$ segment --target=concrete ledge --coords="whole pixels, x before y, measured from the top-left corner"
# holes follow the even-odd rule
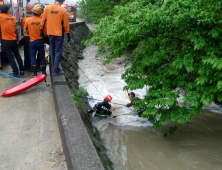
[[[66,81],[65,76],[52,76],[52,70],[53,72],[52,68],[53,68],[51,64],[50,65],[50,70],[51,78],[51,82],[53,87],[56,85],[67,85]],[[61,68],[62,68],[60,63],[59,66]]]
[[[85,24],[85,22],[84,21],[80,21],[78,22],[70,23],[70,30],[73,28],[80,26],[86,25]]]
[[[64,75],[59,76],[52,76],[51,79],[53,86],[53,90],[54,100],[56,111],[60,132],[60,134],[63,146],[64,153],[66,158],[67,166],[68,170],[104,170],[104,168],[94,146],[91,140],[85,127],[78,111],[71,96],[71,94],[67,85],[62,85],[55,82],[66,80]]]
[[[52,86],[53,84],[53,86],[58,85],[67,85],[66,81],[65,76],[53,76]],[[61,68],[61,67],[60,66],[60,68]]]

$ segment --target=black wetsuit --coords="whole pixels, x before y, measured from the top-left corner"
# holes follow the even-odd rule
[[[146,108],[139,108],[141,109],[137,111],[138,116],[141,117],[141,116],[143,112]]]
[[[93,108],[93,111],[97,111],[96,112],[95,116],[103,117],[106,118],[106,117],[111,115],[113,113],[109,111],[111,109],[111,105],[106,101],[102,101],[104,102],[97,103]]]

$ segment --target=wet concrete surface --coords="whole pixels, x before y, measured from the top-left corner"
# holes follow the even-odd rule
[[[8,98],[0,97],[0,116],[1,114],[0,123],[0,170],[66,170],[66,164],[63,152],[54,105],[53,98],[53,94],[50,92],[33,86],[32,88],[20,94]],[[1,93],[6,89],[13,87],[22,83],[19,81],[1,74],[0,74],[0,85]],[[7,61],[3,61],[1,71],[7,73],[13,72]],[[32,79],[31,72],[26,71],[24,76],[20,76],[21,79],[26,80]],[[20,46],[20,54],[23,58],[24,51],[22,46]],[[40,85],[51,90],[52,86],[46,87],[45,82]],[[48,83],[51,84],[50,79],[50,74],[47,78]],[[49,69],[47,65],[47,71],[49,75]]]

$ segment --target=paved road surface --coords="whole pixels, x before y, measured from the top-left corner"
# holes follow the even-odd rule
[[[36,87],[34,87],[21,94],[12,97],[6,98],[1,97],[0,100],[0,170],[67,170],[61,143],[53,100],[53,96],[51,92],[40,89]],[[20,81],[6,76],[0,75],[0,94],[4,90],[22,83]],[[2,72],[8,73],[12,71],[8,62],[3,62],[3,68]],[[31,72],[25,72],[25,76],[21,76],[22,79],[27,80],[31,78]],[[23,49],[20,47],[20,53],[23,58]],[[50,84],[50,75],[46,78]],[[44,82],[40,86],[46,87]]]

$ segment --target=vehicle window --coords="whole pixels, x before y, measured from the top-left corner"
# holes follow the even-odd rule
[[[10,0],[4,0],[4,4],[10,4]]]
[[[72,12],[71,7],[67,7],[67,12]]]

